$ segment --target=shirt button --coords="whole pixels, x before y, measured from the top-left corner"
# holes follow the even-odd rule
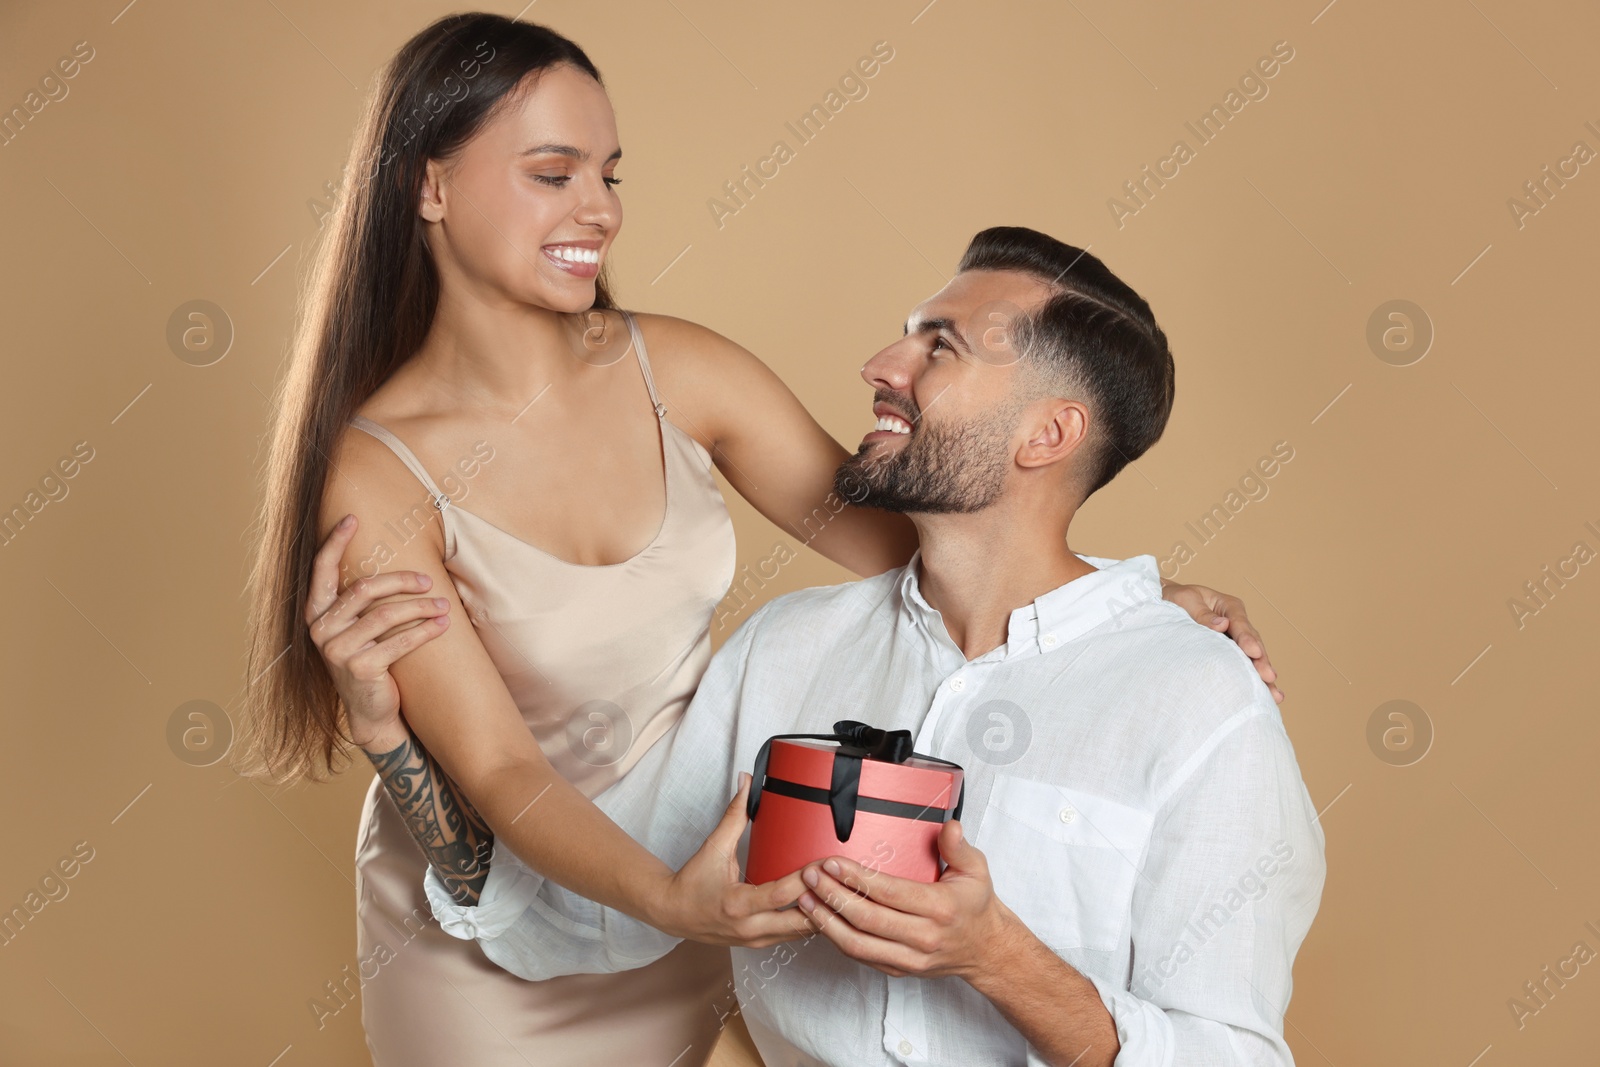
[[[1057,643],[1057,638],[1052,632],[1043,636],[1042,641],[1045,646],[1053,646]]]
[[[1062,808],[1059,813],[1059,818],[1062,823],[1067,824],[1073,823],[1077,817],[1077,813],[1074,807],[1069,805]]]
[[[911,1043],[907,1040],[902,1039],[898,1045],[898,1052],[903,1056],[908,1056],[912,1054],[914,1049]]]
[[[957,692],[963,691],[965,686],[965,678],[958,676],[950,680],[949,685],[951,690]]]

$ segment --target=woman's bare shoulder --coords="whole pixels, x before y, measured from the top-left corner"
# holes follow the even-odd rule
[[[335,439],[328,458],[328,471],[317,521],[320,532],[324,537],[345,514],[355,514],[363,530],[376,537],[386,523],[409,518],[414,512],[426,519],[435,511],[428,501],[428,490],[393,449],[378,437],[352,423],[346,425]],[[434,544],[441,559],[445,543],[438,523],[427,522],[426,542]]]
[[[754,354],[736,342],[704,326],[667,315],[639,315],[638,320],[646,341],[652,368],[668,407],[668,419],[673,418],[674,399],[685,424],[707,448],[713,448],[752,425],[763,425],[799,408],[799,403],[780,377]]]
[[[653,342],[652,351],[657,347],[664,347],[676,351],[681,348],[697,348],[708,345],[735,345],[732,341],[705,326],[680,317],[659,313],[631,312],[649,342]]]
[[[674,316],[650,313],[634,313],[645,342],[653,369],[665,384],[676,380],[680,386],[695,389],[733,384],[728,378],[736,379],[766,367],[757,357],[736,342],[703,325]]]

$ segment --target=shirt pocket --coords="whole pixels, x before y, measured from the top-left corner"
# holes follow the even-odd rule
[[[1080,949],[1114,952],[1124,944],[1130,923],[1131,903],[1141,863],[1153,825],[1153,816],[1141,810],[1086,791],[1007,774],[996,774],[975,844],[986,855],[997,896],[1044,942],[1057,951]]]

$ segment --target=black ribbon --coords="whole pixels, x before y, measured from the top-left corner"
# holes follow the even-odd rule
[[[771,741],[803,739],[830,741],[840,744],[834,755],[830,788],[826,791],[776,779],[770,781],[771,792],[827,804],[831,809],[837,841],[846,842],[851,835],[857,810],[942,822],[944,813],[909,804],[859,796],[861,760],[872,759],[901,764],[913,757],[959,769],[960,765],[944,759],[913,752],[913,739],[910,730],[885,731],[854,720],[835,721],[833,734],[797,734],[775,735],[763,743],[758,753],[747,802],[747,817],[754,820],[764,788],[768,787],[767,771]],[[963,781],[951,818],[960,819],[964,795]]]

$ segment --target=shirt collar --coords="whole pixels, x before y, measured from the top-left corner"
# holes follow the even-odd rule
[[[1097,569],[1064,584],[1013,610],[1009,618],[1007,644],[986,655],[1009,657],[1030,646],[1042,653],[1057,649],[1142,602],[1163,599],[1156,557],[1147,553],[1121,560],[1079,554],[1079,558]],[[941,616],[921,595],[916,571],[921,555],[920,546],[903,569],[898,582],[901,610],[927,632],[950,641]]]

